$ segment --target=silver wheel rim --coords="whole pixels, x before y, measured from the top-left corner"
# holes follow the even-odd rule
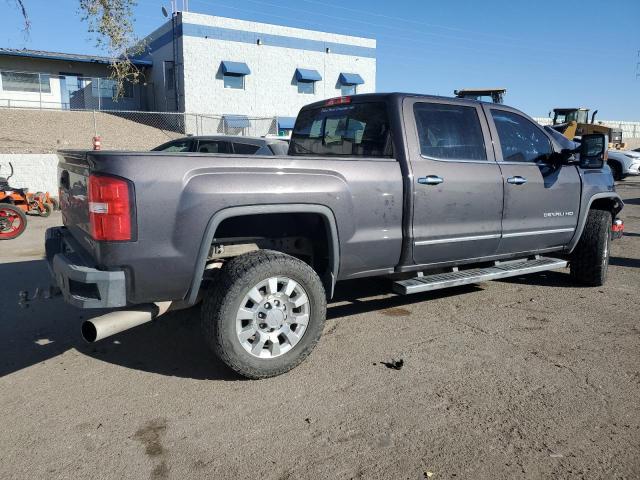
[[[266,279],[253,286],[243,298],[236,316],[236,331],[238,340],[244,349],[251,355],[257,358],[267,359],[274,358],[285,354],[293,348],[299,342],[306,332],[310,313],[310,302],[304,288],[294,280],[283,276],[279,276]]]

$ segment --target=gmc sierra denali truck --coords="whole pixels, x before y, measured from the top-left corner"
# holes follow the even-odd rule
[[[249,156],[222,154],[143,152],[61,152],[59,170],[63,226],[47,231],[46,250],[52,273],[66,300],[80,308],[118,308],[82,325],[83,336],[91,342],[153,319],[169,309],[189,307],[202,300],[201,321],[205,338],[219,358],[241,375],[256,379],[280,374],[299,364],[311,351],[322,333],[327,301],[344,280],[375,276],[388,278],[392,290],[403,295],[570,266],[572,280],[596,287],[606,280],[610,240],[624,228],[616,216],[623,206],[606,163],[606,136],[585,134],[579,147],[541,127],[525,114],[507,106],[460,99],[393,93],[342,97],[304,107],[298,115],[287,156]]]

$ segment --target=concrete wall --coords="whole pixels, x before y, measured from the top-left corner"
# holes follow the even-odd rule
[[[56,154],[0,154],[0,177],[7,177],[10,173],[9,161],[13,164],[14,172],[14,176],[9,179],[10,186],[20,188],[28,188],[30,192],[35,192],[39,191],[48,192],[53,196],[58,196],[57,173],[58,158]]]
[[[375,40],[362,38],[184,12],[179,18],[182,44],[180,53],[183,60],[184,110],[190,112],[220,114],[240,114],[254,116],[296,116],[301,107],[312,102],[341,95],[338,80],[340,73],[358,73],[364,80],[364,84],[358,86],[358,93],[374,92],[376,88],[376,77]],[[243,90],[225,89],[220,65],[222,61],[245,62],[252,72],[245,77],[245,86]],[[316,83],[315,94],[299,94],[295,77],[296,68],[317,70],[323,78]]]

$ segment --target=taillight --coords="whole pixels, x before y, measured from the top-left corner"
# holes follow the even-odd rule
[[[330,106],[344,104],[350,104],[351,102],[351,97],[345,96],[341,97],[339,97],[330,99],[325,102],[325,106]]]
[[[124,180],[111,177],[90,175],[88,188],[90,231],[91,235],[95,240],[104,241],[124,241],[132,239],[130,194],[128,183]]]

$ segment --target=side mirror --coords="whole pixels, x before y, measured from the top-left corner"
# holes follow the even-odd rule
[[[560,160],[559,163],[562,165],[574,165],[579,163],[576,157],[576,151],[572,149],[562,149],[559,156]]]
[[[579,149],[580,159],[580,167],[586,169],[599,169],[603,167],[606,159],[608,144],[608,139],[606,135],[602,134],[588,134],[581,137],[581,144]]]

